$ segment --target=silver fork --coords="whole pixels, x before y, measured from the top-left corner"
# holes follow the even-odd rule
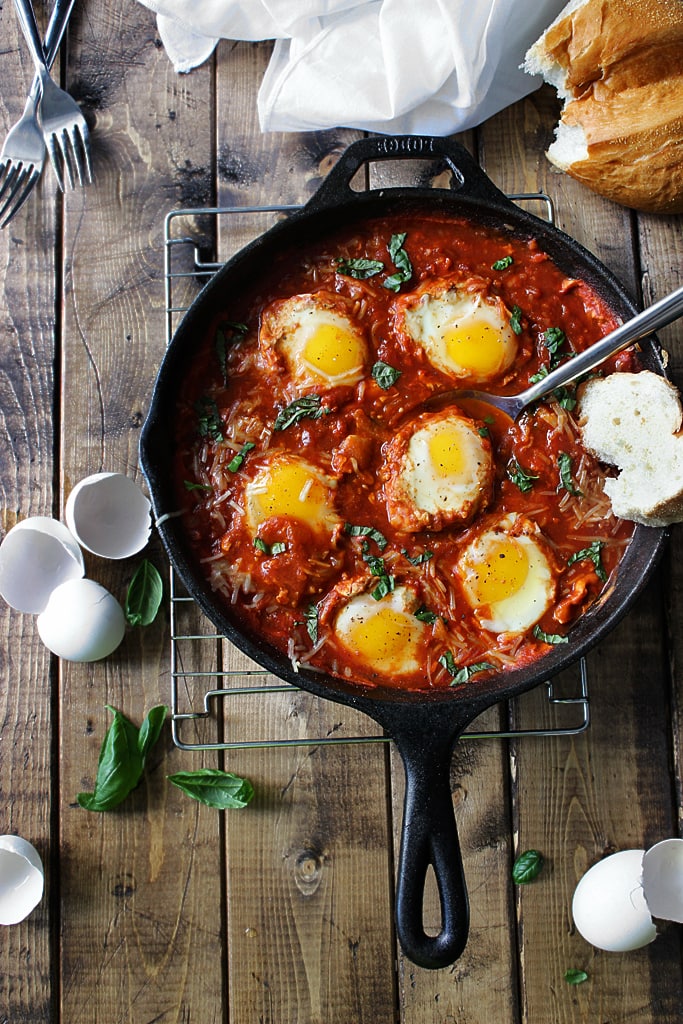
[[[37,110],[41,92],[40,76],[35,75],[22,115],[9,131],[0,154],[0,226],[4,227],[14,216],[25,202],[42,173],[46,150],[42,132],[38,123]],[[44,46],[46,64],[51,69],[62,40],[75,0],[56,0],[47,29]]]
[[[45,141],[60,188],[63,192],[65,175],[71,188],[75,188],[74,171],[81,185],[92,179],[89,154],[89,136],[87,124],[75,100],[51,79],[30,0],[14,0],[21,27],[27,42],[40,82],[42,93],[38,109]]]

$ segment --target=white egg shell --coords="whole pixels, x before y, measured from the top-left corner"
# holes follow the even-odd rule
[[[89,579],[78,579],[62,584],[54,590],[44,611],[38,616],[37,623],[39,635],[46,647],[58,656],[66,660],[78,662],[97,661],[111,654],[120,644],[124,636],[126,621],[122,608],[114,596],[101,585]]]
[[[642,865],[642,884],[646,903],[650,913],[657,918],[683,923],[683,839],[673,838],[662,841],[651,848],[644,855]]]
[[[580,933],[591,945],[606,951],[623,952],[638,949],[650,943],[656,938],[657,932],[644,896],[642,882],[643,850],[625,850],[606,857],[588,870],[578,883],[573,897],[572,910],[575,925]]]
[[[122,559],[137,553],[147,544],[151,531],[150,502],[135,482],[123,474],[106,472],[92,475],[82,480],[73,488],[66,503],[65,516],[68,527],[81,545],[92,554],[111,559]]]
[[[83,577],[85,572],[83,556],[75,538],[65,525],[51,517],[36,516],[20,521],[6,535],[0,547],[0,594],[11,607],[19,611],[37,614],[43,611],[53,590],[59,585],[69,580]]]
[[[44,871],[40,856],[31,843],[21,837],[13,835],[1,835],[0,840],[0,924],[9,925],[18,923],[26,918],[41,900],[44,888]]]

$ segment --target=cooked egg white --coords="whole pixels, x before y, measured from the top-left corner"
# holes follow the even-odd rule
[[[290,375],[299,383],[331,388],[344,385],[353,385],[362,379],[365,374],[368,355],[367,346],[362,330],[341,307],[335,305],[330,297],[305,294],[274,303],[263,314],[261,332],[262,345],[273,347],[283,359]]]
[[[287,452],[272,452],[261,466],[254,478],[247,482],[245,490],[245,513],[250,530],[255,537],[260,524],[273,517],[286,517],[308,523],[315,531],[329,531],[340,520],[334,509],[334,481],[326,477],[322,471],[297,455]]]
[[[401,432],[389,446],[387,462],[390,478],[386,484],[389,518],[395,526],[406,529],[441,528],[445,525],[470,518],[488,499],[494,473],[493,458],[489,442],[481,433],[476,422],[454,411],[448,411],[420,417],[415,428],[406,435]]]
[[[430,627],[414,616],[420,602],[412,587],[398,586],[393,591],[376,601],[370,593],[361,593],[352,597],[338,612],[334,624],[334,632],[338,642],[368,669],[383,675],[405,675],[419,670],[424,661],[424,645],[430,633]]]
[[[405,305],[403,316],[405,329],[412,339],[423,348],[430,362],[437,368],[453,377],[480,383],[492,380],[504,373],[514,362],[518,349],[517,337],[510,326],[510,314],[500,300],[441,283],[435,282],[434,291],[424,289]]]
[[[467,600],[473,609],[481,626],[492,632],[522,633],[536,624],[549,608],[555,598],[556,580],[542,546],[529,523],[528,532],[519,533],[515,515],[503,518],[495,527],[484,530],[465,550],[458,561],[457,568]]]

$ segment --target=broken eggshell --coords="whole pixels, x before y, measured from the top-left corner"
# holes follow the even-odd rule
[[[136,483],[124,474],[104,472],[88,476],[75,485],[66,503],[65,516],[67,524],[77,541],[88,551],[101,557],[112,559],[121,559],[134,555],[145,547],[151,534],[151,503]]]
[[[31,843],[21,837],[13,835],[1,835],[0,840],[0,925],[10,925],[18,923],[26,918],[38,904],[42,898],[44,887],[44,871],[40,856]]]
[[[9,605],[16,610],[35,614],[43,611],[54,588],[72,579],[83,578],[85,571],[83,556],[76,539],[67,527],[57,520],[48,517],[36,516],[20,521],[8,532],[0,545],[0,594]]]
[[[41,640],[50,651],[65,660],[80,662],[97,661],[111,654],[121,643],[125,633],[126,621],[122,607],[113,595],[102,586],[91,579],[75,579],[60,585],[52,593],[45,609],[37,618],[37,626]]]
[[[610,855],[591,867],[579,881],[572,901],[572,913],[578,932],[593,946],[611,952],[625,952],[641,948],[654,940],[658,933],[653,917],[671,921],[683,922],[683,839],[669,839],[657,844],[649,850],[626,850]]]

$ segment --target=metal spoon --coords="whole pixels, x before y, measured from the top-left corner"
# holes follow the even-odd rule
[[[453,391],[436,395],[433,399],[441,404],[446,397],[454,400],[473,399],[493,405],[515,420],[526,406],[541,399],[556,389],[573,381],[594,369],[610,356],[618,353],[657,329],[666,326],[683,314],[683,285],[614,330],[584,351],[564,362],[542,379],[519,394],[510,396],[495,395],[475,390]]]

